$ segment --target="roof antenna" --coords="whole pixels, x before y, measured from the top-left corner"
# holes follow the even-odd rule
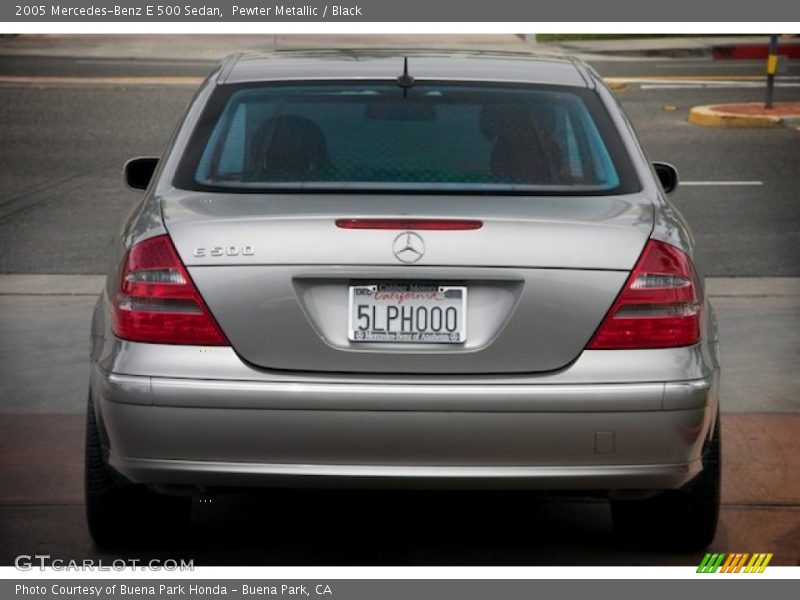
[[[408,89],[411,88],[414,83],[414,78],[409,75],[408,68],[408,59],[407,55],[404,59],[404,63],[403,74],[397,77],[397,83],[403,90],[403,97],[406,98]]]

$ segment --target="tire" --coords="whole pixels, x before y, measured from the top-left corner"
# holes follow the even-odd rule
[[[85,458],[85,495],[87,523],[92,538],[100,546],[110,548],[121,548],[150,545],[172,539],[188,530],[191,512],[191,498],[159,495],[145,486],[134,484],[126,480],[107,465],[92,400],[90,395],[87,408]]]
[[[720,508],[721,484],[721,448],[720,421],[718,414],[714,432],[703,454],[703,470],[697,477],[680,489],[666,491],[655,497],[643,500],[627,501],[611,501],[612,518],[615,532],[627,542],[655,549],[665,548],[689,551],[700,550],[706,547],[713,541],[716,531]]]

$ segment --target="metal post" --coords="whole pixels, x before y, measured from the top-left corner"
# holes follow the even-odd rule
[[[767,63],[767,81],[765,105],[765,109],[771,109],[773,105],[773,92],[775,75],[777,70],[778,56],[777,51],[778,39],[777,35],[770,35],[769,52]]]

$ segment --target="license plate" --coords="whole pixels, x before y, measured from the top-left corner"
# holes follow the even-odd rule
[[[348,339],[354,342],[425,343],[442,343],[457,344],[466,342],[466,310],[467,288],[463,286],[447,286],[431,284],[403,284],[388,283],[382,284],[349,286],[349,306]]]

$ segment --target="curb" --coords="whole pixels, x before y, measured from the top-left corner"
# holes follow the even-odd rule
[[[694,124],[710,127],[745,128],[755,128],[776,127],[781,125],[784,117],[772,115],[743,115],[719,110],[713,105],[693,107],[690,111],[688,121]]]
[[[787,297],[800,298],[800,277],[705,277],[705,291],[711,298],[746,298]]]
[[[106,275],[53,275],[31,274],[1,274],[0,279],[0,296],[48,296],[53,295],[76,296],[99,296],[106,282]]]
[[[600,57],[611,56],[626,58],[710,58],[712,55],[710,48],[703,47],[693,48],[664,48],[642,49],[588,49],[567,45],[569,44],[561,44],[560,46],[567,54],[574,55],[592,55]],[[542,45],[546,44],[548,42],[543,42]]]
[[[612,80],[604,80],[604,81],[609,90],[613,92],[622,92],[629,91],[630,88],[628,86],[625,82],[616,81]]]

